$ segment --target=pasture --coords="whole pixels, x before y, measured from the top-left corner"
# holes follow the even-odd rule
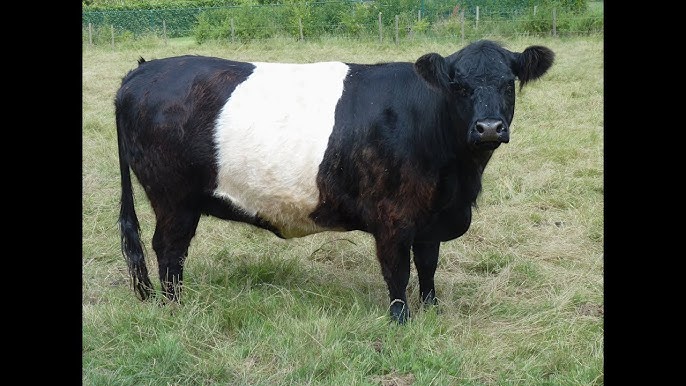
[[[199,54],[249,61],[307,62],[337,60],[350,62],[413,61],[429,51],[447,55],[461,48],[460,42],[425,40],[400,44],[328,39],[298,43],[288,40],[268,40],[245,44],[196,44],[189,40],[144,40],[117,47],[84,47],[82,59],[83,158],[82,179],[82,382],[87,385],[595,385],[604,384],[603,304],[604,234],[603,159],[603,38],[597,37],[563,39],[526,37],[503,41],[508,49],[521,50],[530,44],[544,44],[556,52],[556,63],[542,79],[527,85],[518,95],[510,142],[497,149],[484,174],[484,186],[468,233],[442,245],[436,277],[438,307],[421,311],[414,266],[407,293],[413,317],[403,327],[389,322],[387,291],[375,255],[373,237],[361,232],[324,233],[282,241],[268,231],[207,217],[201,219],[186,262],[182,303],[158,306],[156,301],[139,302],[130,287],[126,264],[120,250],[117,222],[120,189],[113,98],[123,76],[134,67],[139,56],[149,59],[185,54]],[[143,191],[134,179],[137,208],[152,281],[159,288],[155,258],[150,241],[155,221]]]

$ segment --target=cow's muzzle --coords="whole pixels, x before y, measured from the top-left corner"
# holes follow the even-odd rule
[[[509,143],[509,131],[506,123],[501,120],[488,118],[490,119],[486,119],[478,120],[470,131],[469,140],[470,144],[478,149],[491,150],[495,149],[502,143]]]

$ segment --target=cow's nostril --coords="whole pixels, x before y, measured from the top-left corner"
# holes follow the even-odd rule
[[[499,135],[503,132],[507,131],[503,121],[492,119],[484,119],[484,120],[477,122],[475,126],[475,130],[478,135],[485,135],[490,136],[495,135]]]

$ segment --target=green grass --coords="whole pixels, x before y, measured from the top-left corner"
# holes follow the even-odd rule
[[[191,40],[144,40],[117,47],[83,47],[83,251],[82,262],[83,384],[91,385],[603,385],[603,224],[603,37],[560,39],[531,37],[505,41],[507,47],[519,51],[532,44],[546,44],[558,54],[555,65],[544,78],[527,86],[518,97],[511,141],[497,150],[484,175],[484,188],[470,229],[462,238],[443,244],[435,280],[440,306],[426,311],[419,308],[417,278],[413,270],[408,291],[413,317],[404,327],[388,323],[386,289],[375,257],[373,238],[362,232],[324,233],[286,241],[250,226],[203,217],[188,254],[182,303],[159,306],[157,302],[139,302],[129,287],[126,265],[120,252],[117,226],[119,184],[113,100],[121,79],[141,55],[148,59],[191,53],[245,60],[300,62],[323,60],[366,62],[415,59],[429,51],[448,55],[461,47],[459,42],[425,40],[401,44],[330,39],[299,43],[280,39],[243,44],[195,43]],[[158,285],[157,268],[150,242],[155,219],[140,187],[136,184],[136,198],[152,281]]]

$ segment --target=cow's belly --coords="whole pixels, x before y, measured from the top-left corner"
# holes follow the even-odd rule
[[[218,173],[215,194],[228,200],[249,214],[258,216],[277,228],[284,237],[297,237],[326,230],[316,225],[308,216],[318,204],[319,196],[316,179],[334,124],[335,108],[343,90],[343,83],[349,66],[338,62],[295,64],[255,63],[256,69],[245,81],[236,88],[222,110],[217,120],[215,138],[218,151],[217,158]]]

